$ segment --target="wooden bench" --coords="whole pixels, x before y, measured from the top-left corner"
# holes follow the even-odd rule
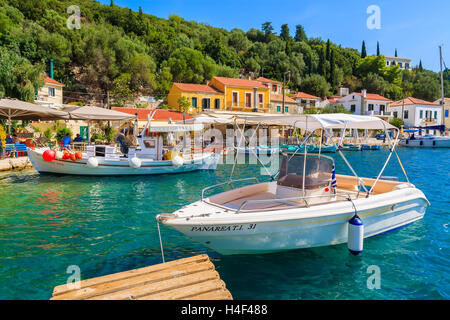
[[[16,157],[20,156],[19,155],[19,153],[27,153],[27,146],[24,144],[7,144],[6,143],[5,148],[6,153],[15,154]]]
[[[199,255],[142,268],[85,280],[75,283],[61,285],[54,288],[52,300],[171,300],[231,300],[232,296],[221,279],[214,266],[207,255]]]

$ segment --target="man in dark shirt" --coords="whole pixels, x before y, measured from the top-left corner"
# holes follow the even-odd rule
[[[80,135],[81,134],[77,134],[73,141],[76,142],[83,142],[83,140]]]

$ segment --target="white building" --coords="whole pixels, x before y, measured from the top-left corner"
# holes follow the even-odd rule
[[[337,100],[336,104],[342,104],[349,110],[354,114],[359,115],[378,115],[382,116],[387,114],[387,105],[393,101],[380,95],[367,93],[366,89],[361,92],[362,93],[354,92],[344,97]]]
[[[398,65],[400,69],[412,70],[412,60],[408,58],[394,57],[389,56],[385,56],[386,64],[386,66]]]
[[[59,107],[63,106],[63,90],[64,84],[61,83],[51,78],[46,76],[44,80],[44,86],[39,89],[36,96],[35,103],[46,105],[50,107]]]
[[[439,125],[441,124],[442,114],[440,104],[410,97],[407,98],[397,101],[389,105],[389,109],[393,116],[394,117],[402,119],[404,123],[405,128],[416,127],[423,127]],[[421,134],[436,134],[435,130],[423,130]]]

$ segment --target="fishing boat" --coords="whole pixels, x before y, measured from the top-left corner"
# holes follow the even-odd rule
[[[444,136],[427,135],[421,136],[415,136],[411,135],[411,136],[405,138],[400,141],[400,145],[404,147],[433,148],[450,148],[450,137]]]
[[[344,151],[361,151],[362,149],[361,145],[346,144],[342,144],[344,145],[339,146],[339,150]]]
[[[362,144],[361,146],[361,150],[380,150],[381,148],[381,146],[379,145],[370,145]]]
[[[172,213],[156,215],[157,221],[176,230],[224,255],[239,254],[254,254],[333,245],[348,243],[349,251],[356,255],[362,251],[364,238],[372,237],[409,224],[422,218],[429,204],[425,195],[410,182],[396,151],[399,134],[398,129],[377,117],[340,114],[317,114],[293,116],[273,116],[272,121],[308,131],[310,135],[304,139],[303,145],[314,131],[320,129],[327,133],[326,129],[345,128],[397,130],[396,140],[389,140],[390,152],[376,179],[359,177],[339,149],[338,152],[354,175],[335,174],[333,158],[319,154],[309,154],[306,147],[302,153],[283,152],[278,173],[272,176],[270,181],[260,181],[255,177],[233,180],[231,175],[228,181],[202,189],[201,199]],[[382,175],[393,153],[396,155],[407,181],[403,182],[381,179]],[[215,188],[229,186],[231,190],[206,196]],[[247,186],[235,187],[238,183],[255,182]],[[247,120],[259,121],[254,117]]]
[[[151,126],[151,115],[143,130],[136,136],[137,146],[120,146],[122,147],[99,145],[87,146],[86,152],[80,153],[78,158],[71,153],[72,157],[67,157],[61,152],[51,152],[49,148],[27,149],[29,158],[35,169],[41,173],[51,173],[75,175],[114,176],[119,175],[146,175],[188,172],[198,170],[215,170],[220,157],[219,153],[205,151],[184,153],[166,144],[167,140],[173,140],[174,134],[203,130],[203,124],[193,124],[185,125],[179,124]],[[179,149],[191,151],[189,147],[184,149],[181,145]],[[120,144],[124,142],[119,139]]]

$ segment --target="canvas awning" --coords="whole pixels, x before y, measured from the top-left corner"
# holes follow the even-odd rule
[[[0,99],[0,119],[5,119],[9,120],[9,124],[8,133],[11,134],[11,120],[31,120],[33,121],[40,120],[44,121],[49,120],[53,120],[64,119],[68,117],[67,112],[57,110],[35,104],[14,99]]]
[[[351,129],[397,129],[396,127],[377,117],[370,116],[354,115],[335,113],[337,114],[325,114],[291,115],[269,115],[262,117],[244,117],[245,121],[254,121],[266,124],[281,124],[290,126],[310,131],[313,131],[319,129],[344,129],[342,128]]]
[[[113,121],[130,120],[135,120],[137,116],[126,113],[99,107],[91,106],[85,106],[81,107],[77,107],[64,110],[69,114],[69,119],[74,120],[93,120]]]
[[[149,127],[150,132],[184,132],[195,131],[199,131],[203,130],[204,126],[201,124],[151,124]]]
[[[191,123],[212,124],[227,124],[232,122],[232,118],[231,116],[225,117],[227,116],[219,116],[199,115],[199,116],[184,121],[180,121],[176,123],[187,123],[185,124]]]
[[[67,112],[61,111],[31,103],[13,99],[0,99],[0,119],[23,120],[54,120],[63,119],[68,116]]]

